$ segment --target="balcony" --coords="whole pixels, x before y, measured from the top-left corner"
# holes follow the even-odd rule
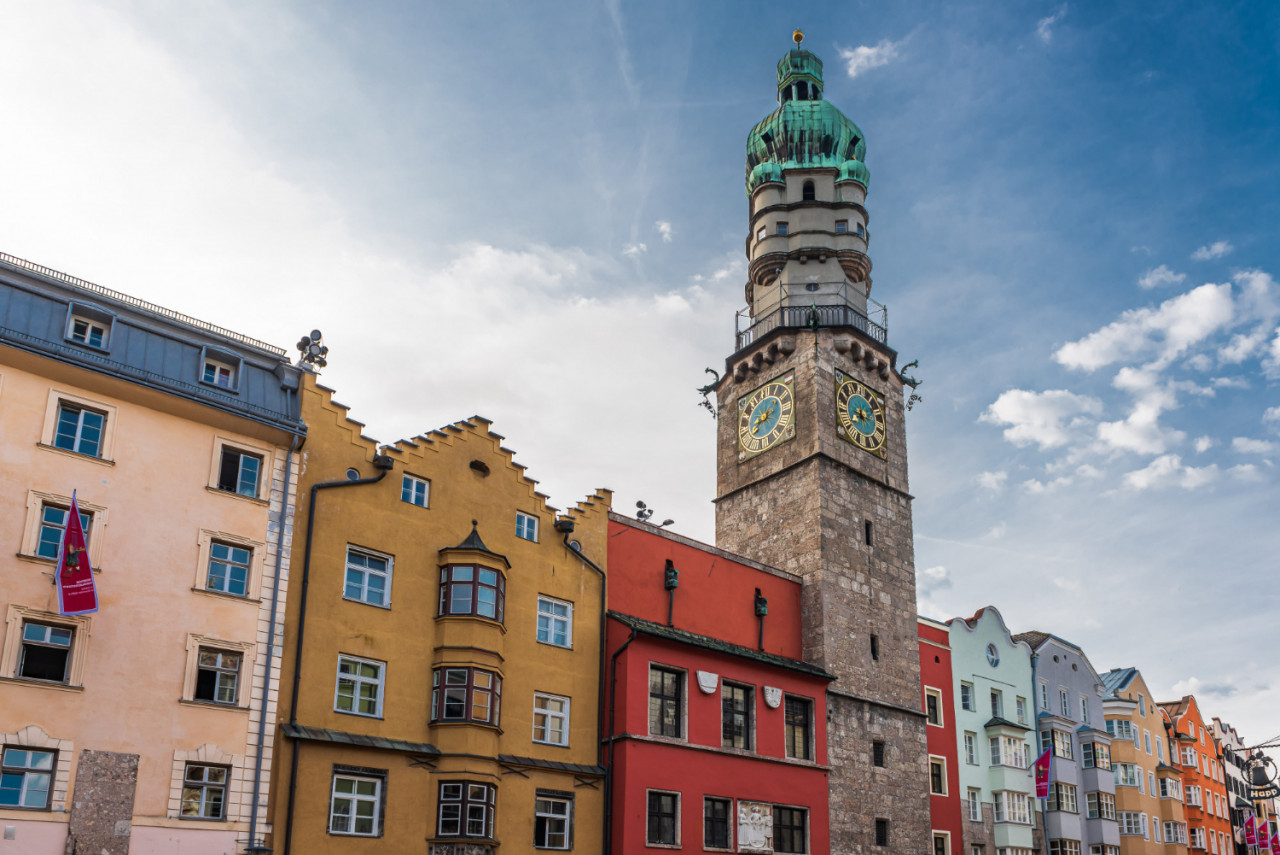
[[[810,329],[840,327],[852,327],[882,345],[887,339],[887,307],[864,296],[846,282],[833,283],[794,283],[781,285],[776,293],[784,295],[770,302],[758,301],[754,317],[748,309],[739,310],[736,317],[736,351],[741,350],[771,331],[780,328]]]

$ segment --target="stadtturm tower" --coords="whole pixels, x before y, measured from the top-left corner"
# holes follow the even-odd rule
[[[804,576],[805,658],[838,676],[828,695],[832,853],[930,852],[926,725],[921,709],[911,508],[908,491],[902,380],[896,370],[896,352],[888,346],[883,309],[871,299],[865,138],[859,128],[823,97],[822,62],[797,44],[777,65],[779,107],[752,129],[747,142],[746,185],[749,201],[747,312],[739,317],[735,350],[716,389],[720,410],[718,434],[717,545]]]

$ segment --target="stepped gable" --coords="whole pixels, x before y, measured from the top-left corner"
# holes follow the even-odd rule
[[[323,396],[325,406],[320,411],[325,414],[333,413],[338,427],[349,432],[353,444],[363,444],[368,446],[370,460],[377,453],[379,441],[364,434],[365,423],[351,418],[349,414],[351,407],[334,400],[335,390],[321,384],[317,381],[314,388]]]

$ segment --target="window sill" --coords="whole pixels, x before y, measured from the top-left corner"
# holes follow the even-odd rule
[[[57,559],[37,555],[19,552],[14,555],[19,559],[25,561],[44,565],[53,568]],[[102,568],[96,566],[92,568],[95,574],[102,572]],[[52,569],[44,573],[51,577],[52,584]]]
[[[452,727],[465,726],[486,728],[495,731],[500,735],[504,733],[503,729],[498,725],[478,721],[468,720],[437,720],[428,722],[428,726],[435,727],[439,726]]]
[[[81,693],[85,690],[82,685],[73,685],[65,683],[42,680],[17,676],[0,677],[0,682],[68,692]]]
[[[341,715],[346,715],[368,720],[376,720],[380,721],[384,720],[384,716],[380,714],[374,715],[350,711],[339,710],[335,708],[334,712]],[[365,836],[363,835],[353,835],[356,836]]]
[[[495,838],[489,838],[467,837],[460,835],[454,835],[450,836],[438,836],[425,838],[427,843],[448,843],[463,844],[484,845],[496,847],[501,843]]]
[[[194,592],[223,599],[254,604],[259,604],[262,602],[261,598],[237,595],[229,593],[206,588],[194,587],[190,588]]]
[[[265,507],[269,505],[269,501],[255,496],[248,496],[234,492],[220,489],[214,486],[206,486],[206,490],[211,493],[218,495],[237,499],[254,504],[260,505]]]
[[[556,748],[567,749],[571,747],[568,743],[555,743],[533,739],[531,744],[547,747],[552,747]],[[543,848],[555,848],[553,847],[540,847]]]
[[[374,603],[360,599],[348,597],[344,595],[341,599],[345,602],[372,607],[389,611],[391,607],[390,603],[385,604]]]
[[[667,844],[653,843],[646,841],[645,846],[647,848],[676,850],[681,848],[681,844]]]
[[[189,698],[180,698],[177,702],[183,705],[204,708],[238,712],[249,712],[249,707],[236,704],[228,704]]]
[[[115,466],[115,461],[108,459],[71,450],[58,447],[40,442],[36,447],[65,456],[95,463],[101,465],[111,467]]]
[[[572,644],[563,645],[548,641],[537,640],[537,643],[541,645],[566,650],[573,650]]]
[[[200,380],[199,384],[201,388],[212,390],[222,393],[235,395],[239,395],[238,383],[236,387],[231,387],[223,386],[218,384]]]

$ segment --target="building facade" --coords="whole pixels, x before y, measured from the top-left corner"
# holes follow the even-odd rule
[[[10,256],[0,256],[0,541],[0,589],[6,621],[0,656],[0,747],[5,785],[0,800],[0,824],[21,853],[220,853],[241,851],[268,832],[266,807],[279,675],[279,647],[287,586],[296,458],[292,452],[304,435],[296,396],[300,371],[272,346]],[[93,613],[62,615],[53,578],[73,494],[77,498],[99,605]]]
[[[1035,747],[1035,732],[1033,728],[1031,652],[1028,643],[1012,638],[998,610],[988,605],[969,619],[957,618],[949,622],[949,638],[958,703],[955,708],[960,790],[965,803],[963,844],[966,855],[1028,855],[1038,847],[1037,810],[1033,777],[1028,772]]]
[[[568,850],[601,851],[604,771],[600,764],[598,710],[608,493],[599,493],[559,516],[480,416],[380,449],[309,374],[303,385],[303,414],[310,428],[299,492],[311,509],[297,523],[302,593],[290,604],[277,784],[272,806],[276,853],[428,852],[432,855],[481,855],[498,851]]]
[[[1213,736],[1206,726],[1195,697],[1189,694],[1178,701],[1160,703],[1171,743],[1171,756],[1180,770],[1185,804],[1189,849],[1216,855],[1229,855],[1234,849],[1231,835],[1230,802],[1225,782],[1226,776]]]
[[[1115,780],[1116,814],[1119,827],[1121,855],[1183,855],[1188,849],[1187,817],[1184,813],[1182,775],[1173,760],[1177,750],[1167,737],[1164,715],[1155,702],[1140,672],[1135,667],[1111,670],[1101,676],[1105,692],[1103,704],[1107,732],[1112,736],[1111,761]]]
[[[918,618],[921,680],[921,704],[926,713],[932,849],[934,855],[960,855],[963,845],[963,812],[967,805],[961,801],[962,788],[959,783],[958,734],[956,727],[956,705],[948,625],[922,616]]]
[[[612,514],[609,529],[609,595],[606,763],[610,770],[609,852],[626,853],[673,847],[688,852],[829,853],[826,687],[833,677],[801,659],[801,579],[649,525]]]
[[[1234,727],[1215,716],[1212,720],[1211,730],[1219,753],[1223,761],[1224,781],[1230,803],[1228,812],[1232,828],[1233,849],[1236,855],[1245,855],[1244,827],[1247,817],[1254,814],[1254,806],[1250,799],[1250,786],[1247,769],[1247,757],[1246,744]]]
[[[926,851],[931,847],[926,726],[921,707],[914,564],[902,377],[895,369],[897,355],[888,345],[883,313],[871,299],[865,135],[823,96],[822,63],[813,53],[796,47],[777,66],[778,108],[753,128],[747,140],[746,185],[749,203],[747,303],[724,374],[715,387],[718,404],[716,546],[804,577],[803,657],[838,678],[828,691],[832,852]]]
[[[1035,693],[1034,700],[1039,743],[1037,753],[1051,751],[1050,794],[1044,805],[1049,855],[1119,855],[1119,830],[1116,813],[1115,782],[1110,763],[1111,736],[1106,732],[1103,704],[1104,684],[1080,647],[1045,632],[1033,631],[1013,636],[1031,645]]]

